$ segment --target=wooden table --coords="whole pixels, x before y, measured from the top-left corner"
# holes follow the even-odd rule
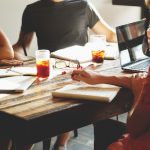
[[[131,91],[127,89],[122,88],[118,94],[111,103],[101,103],[77,100],[69,99],[64,99],[52,98],[51,93],[54,90],[70,83],[72,83],[69,73],[64,75],[59,75],[51,79],[40,82],[36,82],[27,90],[23,93],[19,94],[11,94],[4,97],[0,99],[0,136],[6,136],[10,137],[14,139],[18,139],[27,143],[35,143],[47,138],[55,136],[64,132],[68,131],[88,125],[93,123],[99,120],[109,118],[114,116],[120,114],[127,112],[130,108],[132,103],[132,99],[133,99]],[[105,60],[103,65],[100,67],[99,71],[108,74],[120,73],[121,71],[119,65],[118,60]]]

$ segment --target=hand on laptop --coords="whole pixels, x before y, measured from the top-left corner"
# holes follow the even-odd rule
[[[23,61],[14,59],[9,60],[7,59],[3,59],[1,60],[0,61],[0,65],[7,66],[16,66],[24,64],[23,63]]]

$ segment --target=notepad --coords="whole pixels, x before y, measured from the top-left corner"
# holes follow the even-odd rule
[[[23,67],[12,67],[5,69],[0,69],[0,77],[3,77],[16,76],[24,75],[29,76],[29,75],[32,76],[36,76],[37,72],[35,67],[25,67],[21,66]]]
[[[96,101],[101,102],[111,102],[117,94],[119,92],[120,88],[120,87],[112,85],[106,84],[88,85],[90,84],[79,83],[81,84],[71,84],[67,85],[62,88],[52,92],[52,96],[54,97],[67,98],[79,99],[84,100]]]
[[[91,56],[92,46],[94,44],[90,43],[88,43],[84,46],[82,46],[76,45],[62,49],[56,51],[51,53],[51,57],[67,60],[71,60],[74,61],[78,60],[80,63],[84,63],[92,60],[92,54]],[[117,44],[115,43],[107,43],[105,52],[105,56],[104,59],[117,59],[119,57],[118,48]]]
[[[36,77],[30,76],[16,76],[12,77],[0,78],[0,93],[18,93],[23,92],[30,87],[33,82],[35,81]]]

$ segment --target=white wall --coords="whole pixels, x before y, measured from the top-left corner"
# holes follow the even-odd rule
[[[108,23],[113,27],[115,27],[119,25],[127,23],[141,19],[140,18],[141,9],[140,7],[126,6],[116,5],[112,5],[112,0],[88,0],[91,1],[93,3],[100,14],[105,20]]]
[[[21,23],[21,17],[24,9],[26,5],[35,1],[37,0],[0,0],[0,26],[5,32],[9,38],[12,44],[13,44],[17,41],[19,34]],[[90,0],[95,6],[101,15],[105,20],[107,22],[113,27],[115,27],[118,25],[134,21],[140,19],[140,8],[138,7],[120,6],[112,5],[112,0]],[[34,54],[34,50],[37,49],[36,45],[36,39],[34,39],[33,45],[31,49],[32,49],[32,52],[30,53]]]
[[[16,42],[18,39],[19,34],[21,25],[21,21],[23,10],[25,9],[26,5],[35,1],[37,0],[0,0],[0,28],[2,28],[7,35],[10,40],[12,44],[16,43]],[[37,49],[36,39],[34,38],[33,44],[31,48],[32,50]],[[33,52],[29,52],[33,55],[35,53]]]

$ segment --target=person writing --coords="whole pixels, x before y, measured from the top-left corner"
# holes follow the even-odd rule
[[[72,79],[77,81],[81,81],[85,82],[89,84],[98,84],[100,83],[111,84],[119,86],[128,88],[132,90],[134,97],[134,102],[132,108],[129,113],[127,121],[127,125],[124,124],[120,122],[113,120],[103,120],[98,122],[94,124],[94,132],[95,136],[94,147],[95,150],[130,150],[149,150],[150,148],[150,141],[149,143],[150,135],[150,121],[149,117],[150,111],[150,92],[149,94],[150,88],[150,66],[149,69],[148,73],[140,73],[124,75],[120,75],[108,76],[88,70],[74,70],[72,74]],[[149,42],[150,36],[150,30],[149,27],[146,31],[146,35],[145,35],[148,40],[147,43]],[[143,52],[144,51],[146,55],[150,56],[150,54],[145,46],[143,46]],[[145,41],[143,41],[143,45],[145,44]]]
[[[103,19],[96,11],[94,7],[86,0],[40,0],[28,5],[23,12],[21,29],[18,41],[13,46],[15,53],[15,58],[21,60],[24,55],[22,46],[28,51],[33,39],[34,34],[36,34],[38,46],[38,49],[47,49],[51,52],[67,47],[75,45],[85,45],[88,41],[88,29],[90,29],[96,34],[105,34],[108,42],[116,42],[117,40],[115,32]],[[59,135],[54,147],[53,146],[54,150],[60,150],[58,149],[64,150],[66,149],[66,145],[69,139],[69,133],[63,133],[65,134]]]
[[[101,122],[99,127],[101,131],[102,132],[98,131],[99,135],[100,138],[95,140],[101,144],[101,149],[114,150],[149,150],[150,148],[149,137],[150,139],[150,121],[149,117],[150,111],[150,93],[149,95],[150,87],[150,68],[148,74],[146,73],[135,74],[126,76],[125,75],[119,76],[120,75],[114,76],[107,76],[98,74],[90,71],[80,70],[74,70],[72,74],[72,79],[74,80],[81,81],[85,82],[89,84],[96,84],[101,83],[112,84],[129,88],[133,91],[134,97],[135,98],[133,106],[129,114],[128,120],[127,123],[127,134],[124,135],[123,138],[112,144],[106,149],[107,145],[103,146],[103,141],[101,141],[104,132],[101,130],[104,130],[107,135],[107,139],[105,134],[104,136],[104,140],[108,140],[111,133],[106,131],[110,131],[109,128],[114,129],[115,129],[116,133],[118,132],[116,128],[112,128],[112,124],[108,121],[106,122],[110,124],[108,124],[102,128],[101,129],[102,125]],[[111,142],[106,144],[109,144],[114,141],[108,142]],[[122,136],[120,134],[118,138]],[[98,126],[95,128],[98,129]],[[108,130],[107,129],[103,128],[108,128]],[[96,129],[95,132],[96,134]]]

